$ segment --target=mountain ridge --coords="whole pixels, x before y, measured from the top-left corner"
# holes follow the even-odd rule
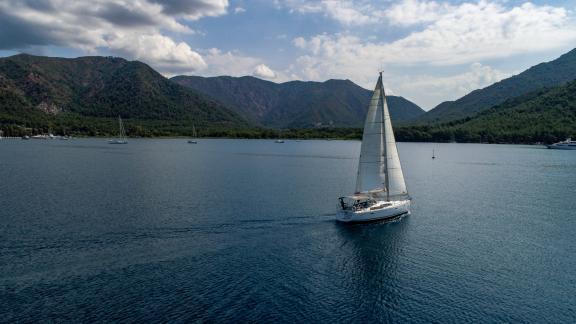
[[[329,79],[323,82],[294,80],[281,83],[277,83],[249,76],[238,77],[224,76],[212,77],[190,76],[174,76],[171,80],[217,99],[252,122],[267,127],[284,127],[288,128],[333,126],[340,127],[362,127],[372,91],[363,88],[348,80]],[[393,96],[387,96],[392,118],[397,122],[405,122],[423,114],[423,110],[415,104],[401,97]]]
[[[542,88],[559,86],[575,79],[576,79],[576,48],[551,61],[537,64],[518,74],[502,80],[484,88],[475,90],[464,96],[456,100],[443,102],[415,120],[416,122],[431,123],[440,123],[467,117],[472,116],[482,111],[502,103],[508,99],[520,96]]]
[[[18,107],[22,113],[41,112],[50,115],[69,113],[93,117],[115,117],[119,115],[126,118],[152,119],[163,120],[190,119],[199,124],[216,124],[224,126],[239,126],[248,125],[245,120],[216,101],[187,88],[175,84],[144,63],[137,61],[129,61],[122,58],[93,56],[74,58],[66,58],[35,56],[27,54],[19,54],[14,56],[0,58],[0,97],[4,98],[0,107],[0,111],[18,113]]]

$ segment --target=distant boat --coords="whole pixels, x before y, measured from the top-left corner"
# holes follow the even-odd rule
[[[187,142],[190,144],[196,144],[198,143],[196,139],[197,137],[197,135],[196,130],[194,125],[192,126],[193,130],[193,139],[188,140]]]
[[[361,147],[355,194],[339,198],[340,206],[336,220],[343,222],[363,222],[390,219],[409,213],[410,203],[410,198],[406,187],[393,132],[390,116],[382,81],[382,72],[379,76],[369,107],[365,122]]]
[[[109,144],[126,144],[128,143],[125,131],[121,117],[119,115],[118,119],[119,125],[119,136],[118,138],[113,140],[109,140]]]
[[[433,146],[432,159],[435,159],[436,158],[435,153],[435,149]]]
[[[574,141],[570,138],[569,138],[564,141],[552,144],[546,146],[550,149],[573,150],[576,150],[576,141]]]
[[[278,134],[278,139],[274,142],[277,143],[285,143],[285,141],[280,138],[281,136],[281,132],[279,129]]]

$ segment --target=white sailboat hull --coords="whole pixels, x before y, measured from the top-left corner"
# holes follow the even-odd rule
[[[346,210],[340,209],[337,214],[336,220],[340,222],[351,223],[356,223],[376,221],[390,219],[406,214],[410,213],[410,200],[402,200],[400,201],[393,201],[389,202],[381,201],[374,205],[367,208],[356,210]]]
[[[128,142],[124,140],[109,140],[108,143],[111,144],[127,144]]]

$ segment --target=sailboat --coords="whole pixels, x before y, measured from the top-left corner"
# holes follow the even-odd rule
[[[286,142],[282,139],[281,138],[281,130],[278,130],[278,139],[274,141],[276,142],[274,143],[283,143]]]
[[[192,125],[193,133],[193,139],[188,140],[187,142],[190,144],[196,144],[198,143],[196,139],[197,137],[197,133],[194,125]]]
[[[432,159],[435,159],[436,158],[435,153],[435,149],[433,146]]]
[[[128,142],[127,140],[125,131],[122,120],[120,116],[118,116],[119,128],[119,136],[117,139],[109,140],[109,144],[127,144]]]
[[[365,222],[390,219],[409,213],[411,199],[407,191],[397,149],[382,80],[382,73],[381,71],[371,99],[364,127],[356,183],[356,188],[353,195],[339,198],[340,206],[336,217],[337,221],[350,223],[359,222]]]

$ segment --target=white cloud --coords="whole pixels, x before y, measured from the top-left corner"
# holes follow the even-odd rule
[[[418,98],[418,103],[424,107],[431,108],[442,101],[458,99],[474,90],[483,88],[512,75],[512,73],[507,73],[477,62],[470,65],[466,71],[454,75],[444,76],[423,75],[409,76],[398,75],[389,80],[395,91],[409,98]]]
[[[477,4],[463,4],[442,15],[435,22],[396,41],[385,43],[366,41],[355,36],[339,34],[331,35],[323,34],[315,36],[307,40],[301,37],[294,40],[295,45],[324,60],[328,59],[346,61],[354,64],[367,61],[377,64],[381,62],[409,64],[420,63],[439,65],[445,65],[469,63],[485,59],[506,57],[517,54],[565,47],[576,42],[576,24],[568,19],[566,10],[558,7],[538,6],[528,3],[508,9],[498,4],[482,1]]]
[[[237,7],[234,9],[234,13],[237,14],[243,13],[246,12],[246,9],[245,9],[241,7]]]
[[[169,77],[175,74],[191,73],[201,70],[206,69],[207,65],[201,55],[194,51],[184,42],[177,43],[168,37],[159,34],[145,35],[134,35],[131,34],[111,39],[108,43],[109,48],[125,57],[129,57],[146,62],[153,62],[153,67]]]
[[[378,22],[378,18],[383,15],[383,11],[378,9],[372,5],[370,1],[364,0],[286,0],[281,2],[277,2],[278,7],[289,7],[291,11],[303,14],[316,13],[321,13],[325,16],[335,20],[345,25],[363,25]]]
[[[564,8],[548,6],[539,6],[527,3],[507,9],[498,3],[481,1],[477,3],[464,3],[458,6],[434,5],[429,2],[415,6],[431,11],[430,15],[413,16],[403,19],[411,24],[422,24],[421,28],[398,40],[386,42],[343,34],[322,34],[307,38],[300,37],[293,39],[293,45],[303,52],[288,70],[287,75],[295,74],[300,78],[319,81],[331,78],[339,78],[350,79],[371,89],[375,73],[382,65],[395,67],[397,71],[402,68],[413,71],[420,67],[428,68],[463,65],[511,57],[515,55],[548,51],[569,47],[576,43],[576,25]],[[439,98],[453,97],[454,93],[463,93],[472,89],[467,84],[463,89],[456,89],[447,85],[445,90],[439,89]],[[417,84],[408,84],[404,87],[393,86],[394,90],[401,95],[411,89],[417,89]],[[392,9],[388,15],[398,15],[390,21],[398,23],[402,16]],[[467,74],[468,79],[478,74]],[[441,85],[448,80],[439,79]],[[426,104],[430,106],[431,100],[426,99]],[[415,2],[405,1],[404,5]]]
[[[453,11],[457,8],[447,3],[441,3],[433,1],[405,0],[393,5],[383,13],[387,22],[394,25],[406,26],[423,23],[432,22]]]
[[[276,73],[271,69],[267,66],[263,64],[260,64],[254,69],[253,74],[254,76],[267,79],[272,79],[276,78]]]
[[[29,47],[52,45],[77,48],[94,55],[101,49],[108,49],[114,54],[125,56],[129,59],[139,59],[168,74],[201,70],[205,68],[206,64],[200,55],[184,42],[177,42],[164,34],[165,31],[180,33],[195,33],[181,21],[195,20],[208,16],[216,16],[225,14],[228,6],[228,0],[137,0],[128,2],[121,0],[94,0],[90,1],[42,0],[28,1],[6,0],[0,2],[0,21],[4,21],[0,33],[0,49],[25,49]]]
[[[216,48],[212,48],[201,52],[208,66],[205,70],[202,71],[202,74],[208,76],[218,76],[222,75],[239,76],[251,75],[255,67],[259,64],[261,64],[261,59],[256,58],[245,55],[237,51],[222,51]]]

